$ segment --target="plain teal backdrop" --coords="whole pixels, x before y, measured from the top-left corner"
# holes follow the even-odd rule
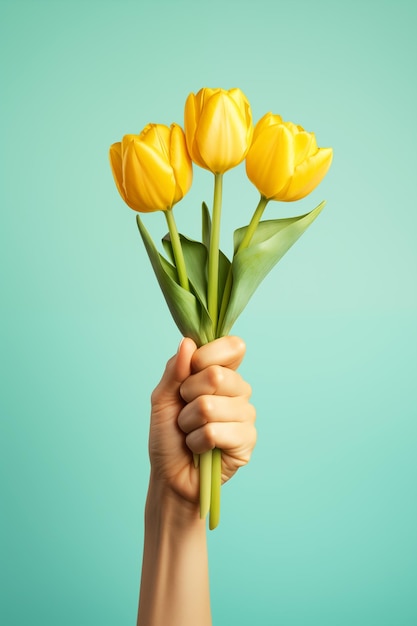
[[[417,444],[416,407],[417,329],[416,81],[415,77],[417,4],[410,1],[252,1],[38,1],[0,0],[1,86],[1,308],[1,624],[8,626],[127,626],[135,623],[143,533],[142,517],[148,477],[147,436],[150,393],[180,338],[159,291],[135,225],[135,215],[119,198],[108,166],[108,146],[124,134],[139,132],[147,122],[182,123],[185,96],[203,86],[240,87],[250,100],[255,120],[270,110],[315,131],[320,145],[334,147],[335,159],[328,177],[311,196],[295,205],[270,204],[268,218],[307,212],[325,197],[329,204],[319,218],[264,282],[234,329],[247,342],[247,357],[241,371],[253,386],[260,438],[251,463],[223,491],[221,525],[209,538],[214,626],[411,626],[417,623]],[[226,177],[222,244],[230,252],[232,229],[247,223],[258,197],[240,166]],[[200,169],[189,195],[175,210],[180,231],[198,236],[201,200],[212,201],[211,175]],[[144,220],[157,239],[166,232],[162,215],[154,214]]]

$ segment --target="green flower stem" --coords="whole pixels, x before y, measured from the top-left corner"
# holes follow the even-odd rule
[[[210,238],[208,265],[208,286],[207,297],[209,314],[212,322],[213,338],[216,338],[216,333],[218,314],[218,283],[220,230],[222,195],[222,188],[223,174],[215,174],[212,219]],[[217,479],[217,471],[214,482],[212,482],[212,450],[200,455],[200,517],[205,518],[211,506],[213,499],[220,504],[220,485]],[[220,449],[218,452],[221,455]]]
[[[208,267],[208,311],[212,321],[214,336],[216,336],[217,321],[218,315],[218,281],[219,259],[220,225],[222,197],[222,182],[223,174],[215,174],[213,208]]]
[[[179,283],[185,290],[190,291],[188,278],[182,248],[172,209],[164,210],[169,231],[176,267],[178,275]]]
[[[249,245],[255,232],[264,211],[268,202],[267,198],[261,195],[259,202],[248,226],[244,236],[235,253],[235,255]],[[219,317],[218,329],[221,330],[229,302],[233,283],[233,274],[232,265],[230,265],[224,289]]]
[[[211,496],[209,526],[210,530],[215,529],[219,522],[220,514],[221,472],[221,450],[215,448],[212,453],[211,468]],[[259,202],[257,206],[243,238],[236,251],[235,254],[249,246],[266,206],[268,202],[267,198],[261,195]],[[215,328],[216,336],[218,331],[221,331],[228,304],[229,304],[233,280],[233,273],[231,264],[227,277],[223,294],[217,327]],[[213,208],[213,229],[219,229],[220,219],[221,189],[217,189],[218,182],[216,179]],[[218,274],[218,259],[219,237],[217,232],[210,240],[210,259],[217,249],[217,266],[215,267],[216,277]],[[211,305],[214,307],[210,310],[210,298],[209,301],[209,312],[213,320],[212,311],[217,313],[217,296],[215,303]],[[210,264],[209,267],[209,295],[210,293],[210,275]],[[217,218],[219,224],[214,225]],[[216,284],[216,297],[217,295],[217,282]],[[217,208],[218,215],[214,212]],[[212,243],[215,238],[215,244]]]
[[[221,454],[221,450],[215,447],[212,453],[212,467],[211,490],[210,515],[209,520],[209,527],[211,531],[218,526],[220,518],[220,504],[221,482],[221,467],[222,461]]]
[[[250,243],[258,225],[264,211],[268,203],[268,199],[262,195],[257,206],[246,231],[244,237],[238,247],[236,253],[246,248]]]
[[[201,454],[199,466],[200,466],[200,518],[205,519],[210,508],[211,492],[212,463],[212,449],[206,452]]]

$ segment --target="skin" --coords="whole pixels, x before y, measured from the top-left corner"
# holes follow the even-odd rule
[[[145,512],[145,536],[138,618],[137,626],[211,626],[206,528],[206,521],[199,518],[199,474],[193,463],[193,453],[200,454],[216,447],[222,449],[222,482],[229,480],[240,467],[248,463],[256,441],[255,410],[250,403],[251,388],[236,371],[244,356],[245,346],[241,339],[231,336],[218,339],[198,349],[193,341],[187,338],[182,341],[176,355],[169,360],[161,380],[152,394],[149,446],[151,472]]]

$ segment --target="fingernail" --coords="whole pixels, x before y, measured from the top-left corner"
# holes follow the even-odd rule
[[[178,346],[177,353],[179,352],[182,344],[184,340],[184,337],[183,337],[180,342]]]

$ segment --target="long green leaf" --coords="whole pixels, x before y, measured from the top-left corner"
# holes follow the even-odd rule
[[[218,291],[218,306],[219,310],[218,315],[219,315],[224,290],[231,263],[225,254],[219,249],[219,268]]]
[[[176,270],[157,250],[150,235],[146,229],[138,214],[137,217],[137,222],[139,230],[157,279],[173,318],[183,336],[191,337],[199,346],[210,341],[211,336],[206,334],[207,328],[207,321],[201,306],[195,296],[178,285],[176,281]]]
[[[206,247],[200,242],[188,238],[181,234],[180,235],[181,244],[191,289],[203,308],[207,318],[204,322],[204,327],[207,333],[211,333],[212,324],[210,318],[207,306],[207,266],[208,252]],[[219,296],[218,300],[220,304],[230,265],[230,261],[222,251],[219,251],[219,275],[218,288]],[[162,241],[165,250],[172,263],[175,264],[173,252],[169,233],[167,233]]]
[[[209,210],[206,203],[204,201],[202,204],[202,241],[208,251],[210,244],[211,228],[211,218]]]
[[[206,247],[202,243],[190,239],[181,234],[179,234],[188,277],[196,296],[207,309],[207,276],[206,272],[207,256],[208,256]],[[169,233],[161,240],[164,248],[171,260],[175,264],[173,252]]]
[[[231,328],[259,285],[269,272],[304,232],[319,214],[326,203],[323,202],[310,213],[301,216],[276,220],[270,220],[259,223],[249,247],[237,252],[232,260],[233,280],[233,285],[229,302],[222,328],[218,334],[225,335],[229,333]],[[243,237],[247,227],[235,230],[234,241],[236,250]]]
[[[300,216],[289,218],[282,218],[274,220],[267,220],[259,222],[250,244],[252,246],[262,242],[271,237],[288,226],[292,224],[300,218]],[[234,243],[234,254],[236,251],[243,238],[248,227],[246,226],[234,231],[233,239]]]

